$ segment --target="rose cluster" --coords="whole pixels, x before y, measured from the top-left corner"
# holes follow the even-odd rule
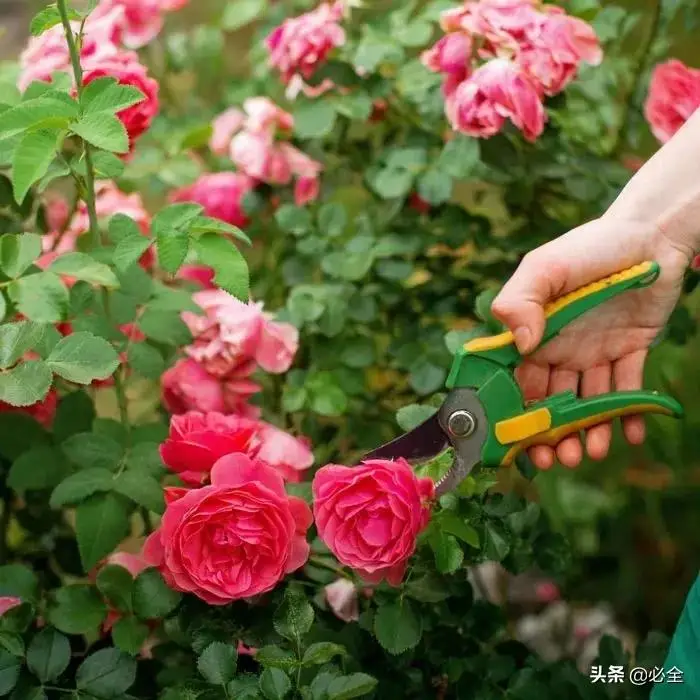
[[[569,15],[560,7],[531,0],[479,0],[466,2],[463,6],[442,12],[440,24],[446,34],[431,48],[423,53],[422,60],[427,69],[442,74],[446,114],[454,130],[476,137],[487,138],[499,132],[509,119],[530,142],[536,140],[543,131],[547,117],[543,104],[545,97],[558,94],[574,79],[582,62],[597,66],[602,59],[602,51],[593,28],[583,20]]]

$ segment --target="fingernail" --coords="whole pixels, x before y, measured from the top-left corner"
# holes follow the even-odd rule
[[[518,327],[514,332],[514,339],[519,351],[522,353],[528,352],[530,348],[531,338],[531,334],[529,328],[525,327]]]

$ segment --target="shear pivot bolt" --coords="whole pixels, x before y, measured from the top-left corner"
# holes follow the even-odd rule
[[[476,430],[476,421],[473,415],[469,412],[465,410],[458,410],[449,415],[447,426],[450,433],[455,437],[464,438],[469,436]]]

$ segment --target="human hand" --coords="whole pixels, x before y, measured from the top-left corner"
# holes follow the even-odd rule
[[[492,311],[513,333],[519,350],[526,358],[515,373],[527,401],[540,400],[549,395],[569,390],[586,397],[618,390],[636,390],[642,387],[644,364],[649,346],[663,327],[678,301],[684,273],[692,258],[693,251],[666,236],[661,229],[643,222],[607,215],[577,228],[529,253],[493,302]],[[567,327],[553,340],[536,350],[545,328],[544,307],[546,303],[582,286],[646,260],[655,260],[661,267],[659,279],[649,287],[624,293],[589,311]],[[557,447],[537,446],[530,448],[529,455],[538,468],[549,469],[557,459],[565,466],[576,467],[584,457],[580,436],[572,435],[563,439]],[[607,455],[612,435],[611,422],[587,429],[585,449],[592,459],[601,460]],[[626,439],[633,445],[644,441],[644,423],[641,415],[623,418],[623,429]]]

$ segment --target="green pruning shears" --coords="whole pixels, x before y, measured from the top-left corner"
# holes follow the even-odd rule
[[[495,336],[474,339],[466,343],[456,354],[445,385],[450,391],[437,413],[411,431],[372,451],[365,459],[389,459],[402,457],[413,463],[425,461],[452,447],[455,453],[452,467],[437,483],[436,493],[441,495],[457,487],[478,463],[486,467],[509,466],[521,451],[533,445],[556,445],[564,436],[615,418],[632,414],[655,413],[681,418],[683,407],[670,396],[647,390],[613,392],[588,398],[579,398],[570,390],[527,405],[512,372],[522,359],[516,347],[512,333],[508,331]],[[578,289],[548,304],[545,309],[546,325],[540,346],[552,339],[568,324],[590,309],[622,292],[650,285],[659,277],[660,269],[656,262],[648,261]]]

